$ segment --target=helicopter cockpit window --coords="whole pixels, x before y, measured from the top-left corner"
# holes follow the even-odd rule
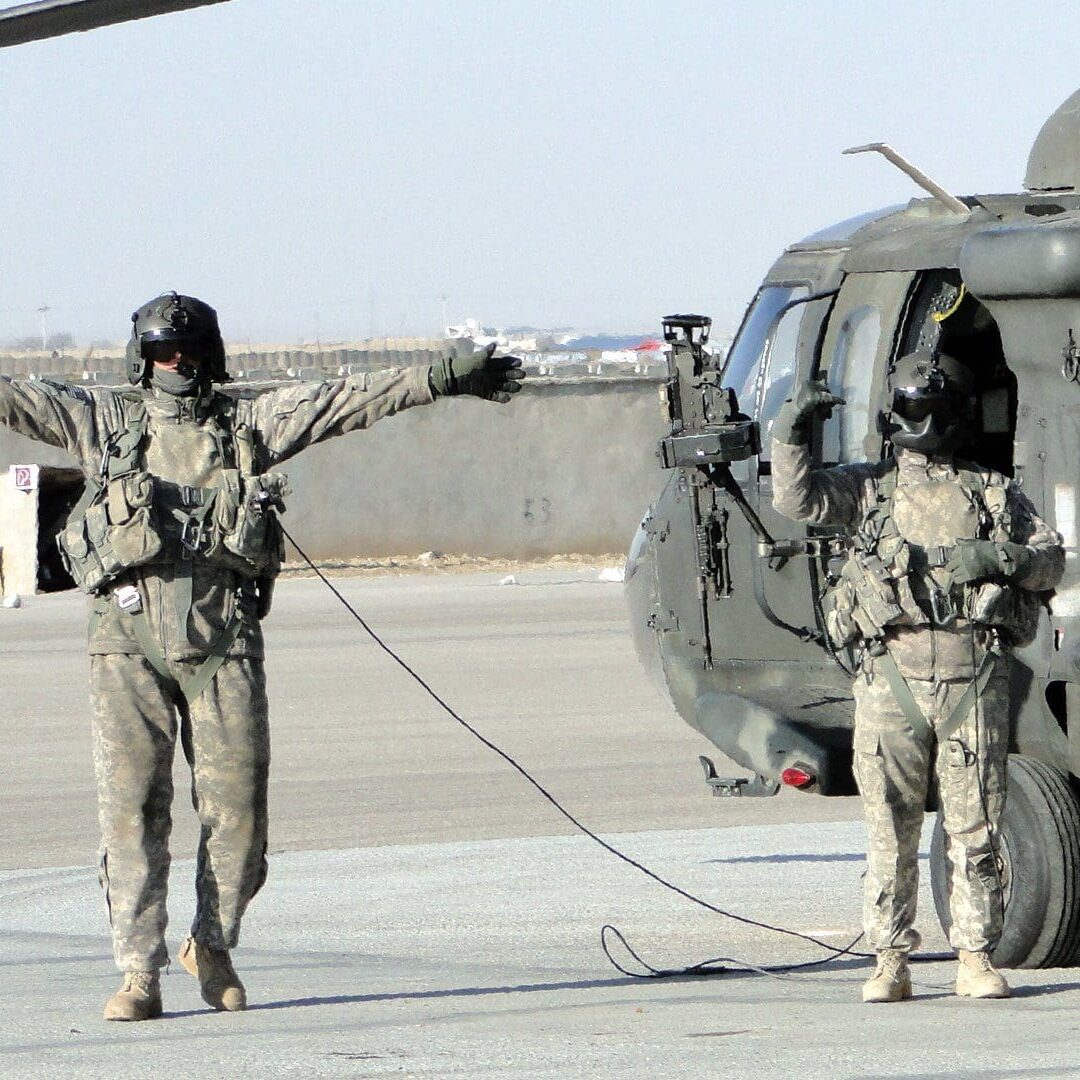
[[[785,312],[777,324],[767,352],[761,400],[758,412],[762,438],[761,462],[771,461],[771,437],[773,424],[784,401],[792,392],[797,366],[797,345],[800,322],[805,312],[805,305],[796,305]],[[808,293],[806,288],[792,290],[792,299]]]
[[[881,330],[881,313],[875,305],[863,304],[847,313],[840,327],[828,373],[830,388],[847,402],[834,412],[835,421],[824,426],[823,462],[828,463],[861,461],[867,456],[864,441],[871,428],[870,403],[876,356]]]
[[[759,416],[758,401],[761,384],[762,364],[770,345],[769,335],[774,326],[777,313],[791,300],[808,292],[805,286],[767,286],[760,291],[744,320],[739,333],[729,353],[722,380],[724,385],[735,389],[741,411],[752,416]],[[780,322],[787,323],[794,312],[788,312]],[[794,362],[794,342],[789,351]]]

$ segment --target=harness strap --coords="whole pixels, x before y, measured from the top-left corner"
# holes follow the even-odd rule
[[[973,679],[947,718],[938,728],[937,735],[939,741],[946,741],[958,730],[974,706],[979,696],[983,694],[992,676],[997,654],[987,651],[983,657]]]
[[[210,683],[226,658],[229,650],[238,637],[243,621],[239,609],[235,611],[230,619],[215,638],[206,657],[196,670],[186,679],[177,680],[170,669],[151,632],[145,611],[141,609],[131,616],[136,637],[143,649],[147,660],[161,677],[177,685],[187,701],[194,701]]]
[[[141,447],[147,433],[148,419],[145,407],[141,402],[130,402],[127,413],[127,423],[125,429],[116,433],[106,452],[103,473],[109,481],[137,470]]]
[[[141,609],[131,616],[136,637],[142,647],[147,660],[158,674],[163,678],[171,682],[176,682],[162,653],[153,637],[148,622],[145,611]]]
[[[181,558],[174,565],[173,592],[178,631],[182,638],[188,640],[188,622],[193,602],[193,555],[203,550],[206,539],[206,527],[214,509],[213,492],[208,489],[194,488],[185,488],[185,507],[180,536]]]
[[[919,707],[907,681],[900,672],[891,654],[886,651],[874,658],[887,680],[894,697],[902,712],[911,725],[915,734],[927,740],[935,738],[939,744],[948,740],[958,730],[989,683],[997,657],[995,653],[987,651],[980,662],[973,679],[944,721],[934,730]]]
[[[182,680],[180,684],[181,691],[189,702],[195,700],[210,683],[225,660],[229,650],[239,634],[243,622],[238,609],[213,642],[209,653],[202,663],[186,680]]]
[[[174,564],[173,589],[173,598],[178,634],[182,640],[189,641],[188,632],[188,622],[193,603],[193,568],[192,561],[185,550],[184,557]]]
[[[919,707],[907,682],[900,672],[892,656],[886,651],[874,658],[875,667],[879,665],[888,682],[895,700],[917,736],[926,741],[933,738],[933,730]]]

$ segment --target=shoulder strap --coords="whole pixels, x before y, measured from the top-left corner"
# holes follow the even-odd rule
[[[123,429],[112,433],[106,446],[102,472],[110,480],[136,471],[139,465],[142,446],[147,430],[148,420],[145,404],[139,399],[126,401],[124,407],[126,425]]]
[[[236,433],[236,401],[230,396],[215,392],[213,420],[213,432],[218,452],[219,460],[223,469],[236,469],[240,463]]]
[[[957,468],[961,481],[978,499],[980,515],[980,533],[983,539],[1011,540],[1012,518],[1008,502],[1008,481],[992,471],[966,465]]]
[[[895,459],[890,459],[888,469],[880,476],[875,478],[873,482],[876,498],[879,505],[886,503],[890,504],[895,493],[897,481],[897,468]]]
[[[871,480],[874,496],[874,500],[866,509],[856,531],[857,545],[865,549],[876,548],[892,521],[892,503],[896,488],[896,464],[892,459],[887,470],[879,476],[873,476]]]

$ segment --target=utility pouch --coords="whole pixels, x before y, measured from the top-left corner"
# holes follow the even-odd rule
[[[162,538],[154,524],[152,511],[153,481],[147,472],[126,474],[108,482],[104,490],[100,488],[81,514],[74,514],[56,540],[64,565],[78,586],[88,593],[96,592],[126,569],[149,562],[162,550]]]
[[[221,543],[224,549],[247,564],[247,575],[259,578],[276,575],[284,558],[284,539],[275,513],[284,509],[284,498],[290,491],[287,476],[281,473],[266,473],[260,475],[234,478],[239,482],[233,487],[233,476],[227,477],[226,485],[219,497],[218,525],[221,531]]]
[[[887,626],[902,620],[904,613],[896,601],[895,589],[880,559],[873,555],[856,556],[854,563],[855,573],[853,577],[857,601],[857,611],[860,623],[873,628],[875,632],[872,636],[881,636]]]
[[[854,614],[857,601],[854,585],[849,579],[843,577],[825,594],[823,601],[825,628],[831,642],[837,649],[856,642],[862,635]]]
[[[64,566],[78,587],[89,593],[95,592],[107,580],[101,562],[87,535],[87,523],[85,517],[79,517],[57,535],[57,544]]]
[[[106,535],[106,544],[117,571],[147,563],[159,554],[163,545],[162,537],[155,523],[153,509],[153,480],[147,472],[135,472],[110,481],[107,486],[104,506],[108,511],[109,526]]]

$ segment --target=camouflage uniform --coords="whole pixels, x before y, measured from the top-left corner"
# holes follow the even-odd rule
[[[208,388],[196,397],[178,397],[155,390],[93,391],[48,381],[18,382],[0,377],[0,421],[20,433],[65,449],[89,477],[98,475],[106,449],[129,427],[133,408],[145,410],[145,431],[140,450],[143,466],[153,477],[154,507],[165,543],[158,555],[109,582],[107,592],[90,598],[91,691],[94,709],[94,750],[102,836],[101,865],[118,967],[129,972],[154,970],[166,964],[165,932],[173,753],[178,730],[192,774],[192,797],[201,825],[196,886],[195,940],[213,950],[236,946],[242,914],[266,877],[269,741],[262,634],[249,577],[182,547],[175,521],[191,490],[219,487],[234,442],[247,439],[255,472],[264,473],[315,442],[366,427],[384,416],[434,400],[426,366],[325,382],[293,385],[244,400]],[[115,589],[126,584],[138,589],[150,637],[166,672],[159,671],[140,642],[134,618],[115,602]],[[224,658],[205,689],[187,699],[180,687],[225,640]]]
[[[983,660],[989,650],[998,651],[997,634],[962,617],[946,627],[919,616],[927,601],[916,583],[906,614],[887,627],[883,642],[888,656],[873,657],[867,650],[855,688],[854,762],[869,836],[868,868],[865,883],[864,926],[872,948],[910,950],[919,940],[913,928],[917,891],[919,837],[932,766],[944,818],[952,923],[949,941],[958,949],[979,952],[994,948],[1001,933],[1002,902],[991,841],[1003,811],[1009,730],[1008,663],[1006,655]],[[1026,546],[1032,557],[1012,590],[1033,593],[1054,587],[1062,574],[1061,538],[1040,519],[1020,489],[999,474],[972,466],[960,468],[950,459],[897,449],[894,459],[813,470],[807,447],[774,440],[772,466],[775,507],[796,521],[861,529],[879,500],[878,491],[885,476],[896,477],[890,513],[901,538],[916,550],[951,547],[961,540],[978,539],[987,507],[965,479],[976,474],[985,488],[1005,493],[996,521],[1007,524],[1010,541]],[[982,669],[988,677],[971,710],[942,743],[934,736]],[[926,722],[917,730],[907,717],[882,669],[890,656]],[[926,571],[945,591],[950,587],[939,569]]]

